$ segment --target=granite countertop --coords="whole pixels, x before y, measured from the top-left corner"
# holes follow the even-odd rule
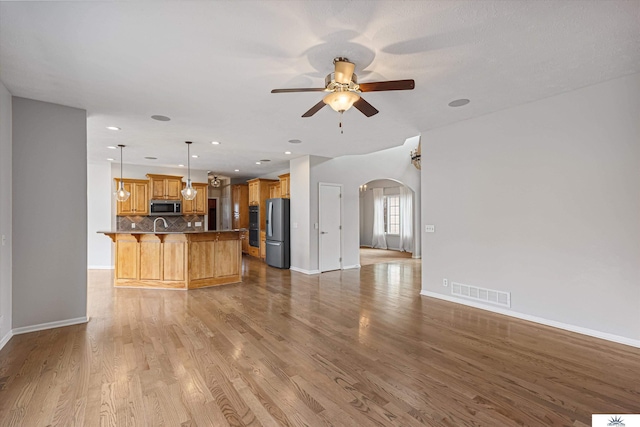
[[[203,234],[208,233],[231,232],[236,232],[247,231],[247,229],[238,229],[216,230],[199,231],[195,230],[175,231],[164,231],[160,229],[155,232],[151,231],[141,231],[133,229],[131,230],[119,230],[101,231],[97,231],[97,233],[102,234],[163,234],[161,235],[170,234]]]

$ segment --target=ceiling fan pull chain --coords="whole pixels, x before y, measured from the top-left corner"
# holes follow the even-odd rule
[[[339,127],[341,132],[341,134],[343,134],[342,122],[343,112],[342,110],[340,113]]]

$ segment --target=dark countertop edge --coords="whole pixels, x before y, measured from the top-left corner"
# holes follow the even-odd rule
[[[230,229],[228,230],[218,230],[196,231],[163,231],[165,232],[159,230],[155,232],[151,231],[133,231],[135,230],[128,231],[120,230],[100,231],[95,232],[101,234],[148,234],[152,235],[179,234],[208,234],[213,233],[236,232],[240,232],[247,231],[247,229]]]

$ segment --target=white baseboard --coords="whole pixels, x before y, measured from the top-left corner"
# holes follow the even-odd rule
[[[456,297],[423,290],[419,294],[426,296],[473,307],[492,312],[557,328],[605,340],[640,348],[640,340],[637,340],[591,329],[569,324],[517,312],[503,308],[490,306]]]
[[[28,326],[16,328],[12,329],[12,334],[15,335],[27,333],[61,327],[68,326],[85,323],[89,322],[89,318],[85,316],[86,317],[82,317],[51,322]]]
[[[113,266],[94,265],[89,265],[87,268],[87,269],[92,270],[114,270],[115,267]]]
[[[357,264],[353,265],[343,266],[342,270],[352,269],[356,269],[361,268],[361,266],[360,264]]]
[[[13,336],[13,332],[10,330],[5,336],[0,339],[0,350],[5,346],[12,337]]]
[[[302,273],[308,275],[320,274],[320,271],[318,270],[307,270],[292,266],[291,265],[290,270]]]

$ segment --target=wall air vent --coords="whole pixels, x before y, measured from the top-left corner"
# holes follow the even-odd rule
[[[472,286],[456,282],[452,282],[451,293],[453,295],[476,300],[511,308],[511,301],[510,292],[494,290]]]

